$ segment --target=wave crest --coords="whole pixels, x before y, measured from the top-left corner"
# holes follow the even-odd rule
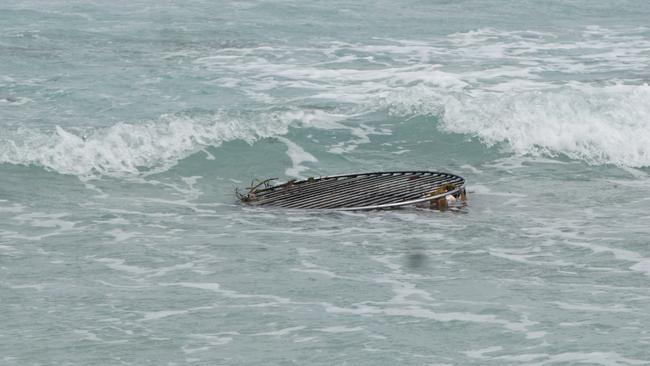
[[[140,174],[142,169],[167,169],[175,164],[179,160],[206,146],[217,146],[226,141],[241,140],[251,143],[258,139],[286,134],[290,124],[310,122],[317,123],[334,118],[321,111],[287,111],[257,114],[253,117],[221,114],[212,114],[208,116],[163,115],[158,120],[139,123],[119,123],[109,127],[76,133],[58,126],[52,131],[43,131],[23,128],[11,131],[0,131],[0,163],[6,163],[22,165],[37,165],[56,172],[84,177],[100,175],[125,176]]]
[[[445,97],[441,129],[450,132],[468,134],[479,138],[488,145],[505,142],[516,154],[546,155],[553,156],[562,154],[574,159],[580,159],[592,164],[613,164],[621,166],[638,167],[650,166],[650,88],[647,84],[638,86],[620,85],[597,87],[582,84],[579,88],[562,88],[558,90],[531,91],[518,93],[488,94],[473,96]]]

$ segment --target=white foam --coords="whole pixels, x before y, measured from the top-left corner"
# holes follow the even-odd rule
[[[312,274],[316,274],[331,278],[335,278],[340,277],[337,275],[333,272],[327,270],[316,268],[306,268],[308,269],[300,268],[294,268],[290,271],[305,273]]]
[[[120,259],[108,258],[100,258],[95,261],[105,264],[108,267],[114,270],[125,272],[132,274],[139,275],[145,274],[150,272],[150,270],[138,266],[126,265],[124,260]]]
[[[469,164],[463,164],[465,165],[461,165],[460,168],[467,170],[475,174],[482,174],[483,172],[483,171]]]
[[[103,340],[96,335],[96,334],[91,332],[87,330],[75,329],[77,330],[73,330],[74,333],[79,335],[82,336],[84,340],[97,341],[101,341]]]
[[[615,313],[622,312],[631,312],[631,309],[626,308],[623,304],[616,304],[604,306],[600,306],[592,304],[571,303],[559,302],[553,302],[562,309],[569,310],[583,311],[594,312],[611,312]]]
[[[318,161],[314,156],[305,151],[305,150],[295,143],[286,138],[280,137],[278,139],[287,145],[287,154],[292,162],[292,167],[286,169],[286,175],[292,177],[298,178],[302,178],[301,173],[309,168],[301,164],[308,162],[314,163]]]
[[[529,366],[537,366],[562,363],[569,364],[576,364],[580,363],[607,366],[636,365],[646,365],[650,363],[650,361],[646,361],[637,359],[626,358],[615,352],[568,352],[555,355],[551,355],[544,360],[536,363],[530,363]]]
[[[488,253],[493,256],[521,263],[535,265],[560,266],[570,266],[575,264],[573,263],[558,259],[550,261],[537,260],[540,258],[549,257],[550,255],[545,253],[541,253],[536,250],[528,248],[517,250],[513,249],[499,248],[489,248]]]
[[[77,175],[82,177],[100,174],[119,176],[140,174],[139,168],[164,170],[172,166],[179,160],[207,146],[217,146],[226,141],[241,140],[251,143],[258,139],[285,134],[291,124],[314,122],[320,120],[334,118],[322,111],[283,112],[263,113],[247,118],[222,114],[199,117],[165,115],[156,121],[145,121],[138,123],[118,123],[108,128],[92,130],[84,137],[81,133],[77,134],[58,126],[52,131],[43,131],[31,129],[0,130],[0,163],[6,163],[26,165],[37,165],[60,173]]]
[[[492,191],[488,186],[481,185],[475,184],[477,185],[472,185],[468,187],[468,191],[479,194],[486,195],[499,196],[508,197],[521,198],[525,198],[526,196],[525,194],[508,192],[498,192]]]
[[[525,332],[528,326],[536,323],[528,321],[518,322],[511,322],[490,314],[479,314],[464,312],[437,312],[418,306],[392,307],[383,308],[361,304],[357,304],[354,308],[343,308],[332,305],[326,306],[325,311],[333,313],[353,314],[367,316],[379,314],[382,315],[421,318],[442,322],[461,321],[459,322],[477,323],[494,324],[499,325],[510,331]]]
[[[114,229],[106,232],[109,234],[114,237],[116,242],[120,242],[128,240],[139,235],[141,235],[141,233],[137,232],[126,232],[119,228]]]
[[[141,321],[145,321],[156,320],[171,316],[180,315],[184,315],[189,313],[188,310],[163,310],[161,311],[146,312],[145,311],[144,316],[141,320]]]
[[[481,349],[466,351],[463,353],[469,357],[474,358],[487,358],[483,355],[490,353],[501,351],[504,348],[500,346],[491,346],[493,347],[489,347]]]
[[[229,343],[233,340],[233,336],[239,335],[239,332],[221,332],[214,334],[193,334],[189,335],[190,338],[194,338],[213,346],[217,346],[224,345]]]
[[[211,348],[208,346],[206,346],[194,348],[190,348],[186,346],[183,346],[182,349],[185,354],[192,354],[197,352],[201,352],[209,350]]]
[[[357,117],[380,111],[402,118],[421,116],[442,119],[438,128],[445,132],[474,136],[487,145],[503,146],[516,155],[551,156],[563,155],[595,164],[614,164],[627,167],[650,166],[650,88],[643,80],[650,70],[647,60],[650,44],[647,30],[621,27],[613,30],[600,27],[588,27],[570,37],[549,32],[514,32],[488,28],[422,40],[371,39],[362,43],[326,42],[309,46],[273,45],[245,48],[222,48],[208,52],[179,50],[166,56],[192,58],[196,66],[210,71],[221,88],[231,88],[252,98],[264,107],[288,106],[289,110],[278,112],[252,112],[247,116],[222,113],[199,116],[165,115],[154,121],[119,123],[109,128],[90,130],[85,139],[73,129],[59,127],[48,131],[25,129],[0,131],[0,163],[38,165],[57,172],[81,176],[106,175],[138,175],[143,168],[158,171],[167,169],[189,154],[236,139],[252,142],[260,138],[285,135],[289,126],[346,130],[354,139],[329,146],[329,153],[349,154],[361,143],[368,143],[370,134],[387,132],[359,124]],[[315,157],[290,143],[287,148],[293,164],[286,173],[298,176],[305,170],[304,163],[315,162]],[[302,107],[324,104],[337,106],[332,110]]]
[[[543,331],[533,331],[531,332],[527,332],[526,335],[526,339],[537,339],[542,338],[546,336],[547,332]]]
[[[336,326],[329,326],[331,327],[327,327],[319,329],[318,330],[322,332],[331,333],[342,333],[355,332],[362,331],[366,328],[360,326],[356,327]]]
[[[145,275],[148,277],[159,277],[174,271],[188,269],[192,268],[194,264],[190,263],[180,264],[171,266],[156,268],[154,269],[125,264],[125,260],[114,258],[92,258],[97,262],[101,263],[114,270],[140,276]]]
[[[0,244],[0,251],[4,251],[3,255],[14,255],[17,251],[18,250],[14,247],[6,245]],[[5,231],[0,231],[0,237],[4,237],[7,232]],[[14,233],[16,232],[11,232]]]
[[[33,212],[31,213],[26,213],[15,216],[13,219],[18,221],[22,223],[28,223],[31,227],[59,228],[59,231],[67,231],[73,229],[76,223],[70,221],[62,220],[61,218],[69,215],[65,213],[54,213],[50,214],[41,212]]]
[[[180,286],[186,287],[202,289],[213,291],[221,291],[221,289],[220,284],[216,283],[179,283]]]
[[[290,327],[277,330],[273,331],[257,333],[252,334],[252,335],[257,336],[282,336],[289,335],[289,334],[300,330],[305,329],[305,326],[298,326],[294,327]]]
[[[642,256],[642,255],[636,252],[624,249],[612,248],[606,246],[595,244],[580,242],[565,241],[565,244],[589,249],[595,253],[609,252],[617,259],[636,263],[630,267],[631,270],[640,272],[646,275],[650,275],[650,258]]]
[[[318,337],[297,337],[293,339],[294,343],[298,343],[309,342],[313,341],[318,340]]]
[[[146,321],[157,320],[172,316],[185,315],[192,313],[190,312],[205,310],[210,310],[214,308],[210,306],[202,306],[200,307],[196,307],[188,309],[176,310],[164,310],[156,311],[144,312],[144,317],[137,321]]]
[[[310,47],[264,47],[222,50],[213,55],[195,60],[198,65],[219,72],[240,75],[237,89],[244,89],[264,103],[287,102],[274,91],[285,88],[299,88],[303,94],[298,100],[324,100],[352,107],[341,109],[347,117],[384,109],[397,116],[425,115],[442,117],[442,131],[474,135],[488,145],[503,144],[517,155],[563,155],[591,163],[638,167],[650,165],[650,88],[639,80],[650,71],[647,61],[650,40],[645,29],[588,27],[568,39],[565,34],[527,31],[504,31],[488,28],[426,40],[373,39],[363,44],[336,42],[317,44]],[[342,144],[329,150],[335,153],[349,152],[350,147]],[[368,66],[363,60],[380,59],[385,61]],[[603,75],[613,73],[620,78],[603,81]],[[336,63],[344,67],[331,68]]]
[[[528,92],[486,93],[476,96],[447,97],[444,103],[443,129],[450,132],[469,134],[476,136],[489,145],[505,142],[516,154],[545,155],[553,156],[560,154],[596,164],[609,163],[625,166],[639,167],[650,165],[650,88],[647,84],[635,86],[629,85],[595,86],[575,83],[571,85],[552,90]]]
[[[0,206],[0,213],[6,212],[9,213],[15,213],[24,212],[26,207],[20,204],[13,204],[10,206]]]
[[[43,284],[26,284],[22,285],[9,285],[9,288],[16,289],[33,289],[40,292],[41,290],[42,292],[45,287],[45,285]]]
[[[491,356],[492,353],[504,351],[504,348],[500,346],[494,346],[485,348],[463,352],[469,357],[486,360],[505,361],[521,363],[523,362],[531,366],[537,366],[559,364],[590,364],[606,366],[639,365],[646,365],[650,363],[649,361],[624,357],[615,352],[607,352],[603,351],[593,352],[569,352],[552,355],[543,353],[520,354],[514,355],[505,355]]]
[[[290,299],[277,296],[273,295],[255,294],[243,294],[236,291],[224,289],[217,283],[194,283],[182,282],[180,283],[165,283],[160,285],[169,286],[180,286],[184,287],[201,289],[206,290],[217,292],[228,298],[238,298],[271,300],[274,304],[281,303],[285,304],[290,302]]]

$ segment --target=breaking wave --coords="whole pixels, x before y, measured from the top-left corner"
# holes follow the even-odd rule
[[[58,126],[52,131],[43,131],[31,129],[20,129],[9,131],[0,131],[0,162],[21,165],[36,165],[59,173],[76,175],[83,177],[100,175],[123,176],[139,174],[144,170],[164,170],[174,165],[181,159],[207,146],[217,146],[224,142],[235,140],[241,140],[251,143],[259,139],[286,134],[288,127],[294,123],[322,123],[336,118],[323,112],[287,111],[272,113],[262,113],[253,117],[222,114],[212,114],[204,116],[165,115],[155,121],[136,123],[119,123],[106,128],[81,131],[70,131]]]
[[[531,91],[520,93],[488,94],[475,97],[447,98],[444,104],[443,129],[451,132],[468,134],[476,136],[489,145],[504,142],[517,154],[525,154],[554,156],[561,154],[593,164],[613,164],[621,166],[638,167],[650,166],[650,87],[646,84],[639,86],[620,85],[603,87],[582,86],[578,89],[571,88],[543,91]]]
[[[582,84],[575,84],[554,89],[499,93],[489,92],[470,94],[442,94],[428,90],[421,90],[420,94],[411,90],[407,97],[403,95],[390,98],[385,102],[395,114],[417,114],[436,115],[440,117],[439,129],[446,132],[464,134],[476,137],[489,146],[504,144],[513,153],[521,155],[541,155],[553,157],[560,155],[594,164],[614,164],[619,166],[638,167],[650,166],[650,88],[647,84],[635,86],[631,85],[594,86]]]
[[[217,113],[165,115],[154,121],[119,123],[106,128],[72,130],[58,127],[47,130],[22,128],[0,130],[0,163],[41,166],[60,173],[82,176],[140,174],[143,170],[166,169],[185,157],[207,146],[217,146],[226,141],[243,140],[251,143],[261,138],[284,135],[290,126],[335,129],[345,128],[362,143],[370,143],[360,117],[377,113],[405,118],[416,116],[431,117],[441,132],[471,135],[489,146],[500,144],[516,154],[556,156],[563,155],[592,164],[613,164],[632,167],[650,167],[650,92],[647,57],[650,52],[650,30],[643,28],[620,30],[588,27],[571,39],[561,40],[556,34],[536,32],[509,32],[487,29],[450,35],[436,39],[415,41],[386,39],[374,39],[364,44],[330,42],[304,47],[281,45],[180,52],[181,61],[215,78],[209,80],[224,90],[242,94],[259,112],[282,108],[283,112]],[[331,147],[330,153],[348,154],[354,152],[353,145]]]
[[[241,76],[234,87],[247,91],[251,98],[263,103],[287,103],[287,98],[277,91],[287,90],[300,91],[299,97],[292,96],[292,101],[314,102],[325,101],[349,107],[350,113],[368,113],[383,111],[395,116],[432,116],[441,131],[475,136],[489,146],[497,144],[508,146],[512,153],[554,156],[563,155],[592,164],[611,164],[634,167],[650,166],[650,89],[647,77],[650,67],[646,59],[650,51],[650,30],[646,28],[610,29],[594,26],[578,31],[570,39],[553,33],[484,29],[428,40],[375,39],[363,44],[333,42],[306,48],[268,47],[223,50],[194,60],[197,66],[222,74],[234,74]]]

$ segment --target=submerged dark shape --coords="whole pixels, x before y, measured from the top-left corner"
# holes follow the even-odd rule
[[[302,180],[293,180],[274,186],[269,185],[272,179],[252,183],[247,193],[243,194],[236,190],[237,197],[244,203],[255,206],[272,206],[301,209],[367,210],[398,207],[408,205],[415,205],[443,210],[453,203],[466,201],[464,178],[448,173],[425,171],[395,171],[391,172],[382,172],[362,173],[309,178]]]
[[[3,100],[7,102],[12,103],[18,102],[18,98],[11,96],[0,96],[0,100]]]
[[[414,252],[407,255],[407,264],[410,268],[415,269],[417,269],[423,267],[426,263],[427,259],[427,255],[422,251],[416,251],[418,252]]]

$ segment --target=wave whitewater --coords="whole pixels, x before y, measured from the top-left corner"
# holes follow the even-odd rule
[[[169,168],[181,159],[207,146],[217,146],[226,141],[243,140],[250,143],[261,138],[285,135],[290,126],[306,126],[324,130],[346,128],[364,144],[370,141],[358,127],[361,116],[379,112],[399,117],[425,116],[435,120],[440,131],[474,136],[487,145],[506,145],[512,153],[524,155],[566,156],[593,164],[611,164],[630,167],[650,167],[650,87],[643,77],[649,70],[646,60],[650,47],[650,34],[647,29],[615,30],[588,26],[576,39],[562,40],[556,34],[533,32],[503,32],[489,28],[425,41],[374,39],[365,44],[331,42],[305,47],[280,45],[251,48],[223,48],[182,53],[192,65],[217,76],[214,80],[223,89],[245,94],[259,111],[283,108],[284,112],[253,112],[246,115],[227,112],[198,115],[165,115],[154,121],[123,123],[100,129],[72,131],[57,127],[47,131],[26,128],[0,130],[0,163],[41,166],[60,173],[81,176],[108,175],[114,176],[140,174],[144,170]],[[355,150],[340,146],[329,150],[333,153],[347,154]]]
[[[217,146],[224,142],[235,140],[241,140],[251,143],[259,139],[286,134],[289,126],[295,123],[322,123],[336,118],[321,111],[285,111],[259,114],[253,117],[235,116],[224,114],[214,114],[203,116],[163,115],[158,120],[139,123],[119,123],[109,127],[76,133],[58,126],[52,131],[43,131],[24,128],[12,131],[0,131],[0,162],[21,165],[35,165],[60,173],[87,177],[100,175],[119,176],[129,176],[140,174],[143,169],[165,170],[174,165],[181,159],[207,146]]]
[[[600,87],[580,85],[580,88],[563,88],[545,91],[530,91],[521,93],[487,94],[476,97],[447,98],[444,104],[443,129],[450,132],[470,134],[478,137],[488,145],[505,142],[516,154],[555,156],[561,154],[593,164],[614,164],[619,166],[638,167],[650,166],[650,87],[646,84],[639,86],[620,85]]]
[[[394,95],[384,101],[393,113],[399,115],[434,115],[440,118],[439,129],[444,132],[464,134],[477,138],[488,146],[505,145],[510,152],[520,155],[546,156],[553,157],[563,155],[592,164],[610,164],[629,167],[650,167],[650,88],[647,84],[635,86],[631,85],[595,86],[578,83],[553,89],[516,92],[485,92],[470,94],[458,93],[444,94],[424,88],[413,90],[406,95]]]
[[[395,116],[430,116],[439,122],[438,129],[445,132],[465,134],[478,138],[487,145],[504,144],[515,154],[556,156],[563,155],[592,164],[610,164],[632,167],[650,167],[650,90],[647,77],[649,70],[646,56],[650,50],[650,30],[646,28],[610,29],[595,26],[585,28],[570,38],[552,33],[484,29],[427,40],[374,39],[364,44],[333,42],[302,48],[281,46],[222,50],[194,60],[196,65],[221,74],[236,74],[240,76],[236,88],[250,91],[251,96],[264,103],[288,103],[277,90],[301,90],[301,102],[323,101],[349,107],[351,113],[368,113],[383,111]]]
[[[617,85],[599,87],[581,84],[545,90],[534,90],[517,93],[482,92],[478,93],[446,92],[420,85],[407,90],[395,91],[374,99],[372,107],[366,109],[367,113],[381,111],[400,117],[427,116],[437,119],[439,131],[474,136],[488,146],[504,145],[513,153],[521,155],[566,156],[593,164],[612,164],[629,167],[650,167],[650,85]],[[348,128],[350,135],[355,135],[355,128],[340,124],[352,114],[334,114],[319,110],[297,110],[244,116],[214,114],[206,116],[165,115],[154,121],[135,123],[119,123],[106,128],[75,131],[57,127],[50,131],[26,129],[0,131],[0,163],[40,166],[59,173],[84,177],[101,175],[126,176],[141,174],[143,170],[166,170],[182,159],[207,146],[218,146],[226,141],[241,140],[252,143],[258,139],[285,135],[290,127],[309,127],[326,130]]]

